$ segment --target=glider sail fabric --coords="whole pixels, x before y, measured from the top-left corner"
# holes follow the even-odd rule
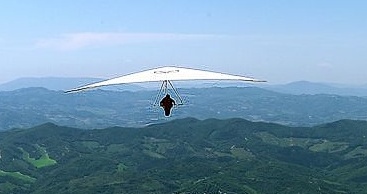
[[[163,67],[130,74],[123,76],[103,81],[87,85],[66,91],[67,92],[76,92],[82,90],[98,87],[105,86],[131,83],[152,82],[164,81],[168,80],[170,81],[185,80],[234,80],[256,82],[263,82],[263,81],[248,77],[233,75],[222,73],[187,68],[175,67]]]

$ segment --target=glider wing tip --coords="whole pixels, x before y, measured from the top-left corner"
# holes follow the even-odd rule
[[[64,93],[75,93],[83,90],[86,88],[75,88],[73,89],[72,89],[64,91]]]
[[[268,82],[266,80],[252,79],[247,79],[243,81],[257,82]]]
[[[268,82],[265,80],[255,80],[255,82]]]
[[[74,93],[78,91],[78,90],[73,89],[71,90],[64,91],[64,93]]]

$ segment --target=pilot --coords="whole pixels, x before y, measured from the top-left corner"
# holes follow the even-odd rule
[[[175,101],[171,98],[169,94],[167,94],[160,102],[160,106],[163,107],[164,111],[165,111],[165,115],[166,117],[170,116],[171,108],[172,110],[173,105],[176,105]]]

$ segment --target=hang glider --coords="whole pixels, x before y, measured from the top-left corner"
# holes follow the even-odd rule
[[[162,82],[160,90],[155,100],[153,105],[159,105],[164,108],[165,112],[165,116],[169,116],[171,109],[174,105],[180,105],[184,103],[178,92],[173,85],[171,81],[199,80],[233,80],[255,82],[264,82],[264,81],[248,77],[234,75],[223,73],[214,72],[187,68],[177,67],[168,66],[144,71],[130,74],[115,78],[79,87],[66,91],[66,93],[76,92],[93,88],[113,85],[133,83],[152,82]],[[177,104],[171,97],[168,93],[169,86],[172,89],[179,101]],[[167,96],[160,101],[162,94]]]
[[[264,81],[248,77],[227,74],[201,70],[187,68],[177,67],[173,67],[169,66],[167,67],[163,67],[130,74],[115,78],[79,87],[66,91],[66,93],[73,92],[99,87],[113,85],[133,83],[152,82],[178,81],[191,80],[233,80],[255,82],[264,82]]]

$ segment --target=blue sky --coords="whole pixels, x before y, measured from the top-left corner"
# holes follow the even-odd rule
[[[274,84],[303,80],[318,82],[327,82],[351,84],[367,84],[367,0],[312,0],[304,1],[282,0],[267,0],[254,1],[244,0],[151,0],[133,0],[129,1],[117,0],[33,1],[12,0],[0,2],[0,84],[22,77],[97,77],[108,78],[155,67],[176,64],[180,66],[231,73],[265,79]]]

